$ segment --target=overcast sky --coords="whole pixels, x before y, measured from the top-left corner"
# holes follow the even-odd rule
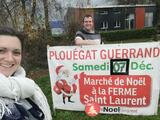
[[[56,0],[57,5],[56,3],[56,9],[53,9],[55,5],[55,4],[51,5],[50,14],[50,20],[58,20],[56,19],[60,20],[62,19],[63,21],[63,18],[66,13],[68,7],[94,7],[98,6],[113,5],[118,3],[116,1],[118,0]]]

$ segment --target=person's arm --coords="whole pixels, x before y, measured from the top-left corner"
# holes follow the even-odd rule
[[[92,40],[86,39],[88,40],[84,40],[80,37],[78,35],[75,39],[75,45],[99,45],[100,44],[100,40],[96,39],[98,40]]]

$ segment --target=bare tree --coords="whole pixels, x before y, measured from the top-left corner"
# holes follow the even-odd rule
[[[4,14],[0,14],[1,15],[1,19],[6,22],[2,23],[2,22],[0,23],[5,25],[7,21],[8,22],[11,21],[12,26],[17,29],[18,25],[17,27],[16,20],[15,21],[14,16],[13,12],[15,8],[16,10],[17,4],[17,0],[9,1],[9,2],[5,0],[2,0],[0,1],[1,5],[1,12],[2,10]]]
[[[31,24],[34,24],[35,22],[35,18],[36,6],[36,0],[32,0],[32,7],[31,20]]]
[[[25,6],[26,2],[25,0],[20,0],[22,5],[22,10],[23,20],[24,26],[24,30],[27,34],[29,31],[29,27],[30,23],[28,18],[27,17],[26,4]]]
[[[49,22],[49,18],[48,9],[48,0],[43,0],[44,10],[45,20],[45,24],[48,36],[49,35],[51,35],[51,30]]]

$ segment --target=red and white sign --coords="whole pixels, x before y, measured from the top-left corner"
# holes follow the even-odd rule
[[[91,117],[98,115],[100,111],[100,105],[96,103],[87,103],[85,107],[85,111],[88,116],[93,116]]]
[[[108,114],[118,114],[141,115],[153,115],[157,114],[158,106],[159,91],[160,71],[160,42],[152,42],[148,43],[139,43],[121,44],[117,44],[86,46],[56,46],[48,48],[48,61],[52,90],[52,94],[54,109],[57,109],[85,111],[92,110],[88,113],[94,113],[93,116],[99,113]],[[87,106],[92,104],[98,104],[100,108],[99,112],[96,111],[95,107],[88,108]]]

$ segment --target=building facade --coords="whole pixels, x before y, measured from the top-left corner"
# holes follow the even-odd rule
[[[120,5],[104,6],[92,8],[69,8],[67,13],[65,17],[65,26],[67,31],[69,26],[70,27],[71,24],[75,24],[75,26],[81,26],[82,20],[84,15],[87,14],[91,14],[94,18],[95,30],[98,31],[109,31],[114,30],[133,29],[142,29],[148,27],[154,27],[156,24],[156,5],[154,4],[148,4],[144,5]],[[76,28],[79,29],[79,27]]]

